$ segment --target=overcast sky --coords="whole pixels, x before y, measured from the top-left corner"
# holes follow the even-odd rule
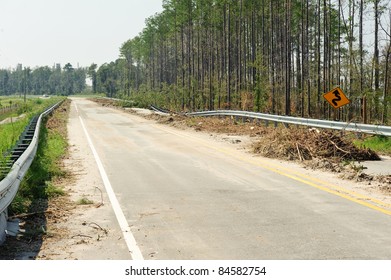
[[[92,63],[102,64],[117,59],[119,54],[119,48],[123,42],[136,36],[145,27],[145,19],[162,10],[162,0],[0,0],[0,68],[15,68],[18,63],[34,68],[36,66],[51,66],[55,63],[61,63],[62,66],[69,62],[75,67],[88,66]]]

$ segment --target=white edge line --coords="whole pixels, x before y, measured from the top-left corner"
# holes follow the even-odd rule
[[[133,260],[144,260],[140,248],[139,248],[126,219],[122,211],[119,203],[114,192],[105,170],[98,154],[94,146],[87,130],[80,115],[79,118],[82,126],[88,142],[94,156],[101,176],[107,193],[113,209],[121,229],[130,253]]]

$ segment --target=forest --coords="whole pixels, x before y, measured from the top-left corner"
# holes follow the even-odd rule
[[[25,67],[21,64],[17,65],[16,69],[0,69],[0,95],[38,95],[49,94],[70,95],[82,92],[86,89],[86,69],[80,68],[75,69],[69,62],[63,68],[58,64],[52,67],[45,66],[32,69],[29,67]]]
[[[131,98],[146,98],[173,110],[188,111],[225,108],[258,111],[267,113],[370,123],[389,123],[391,75],[390,71],[391,41],[391,6],[389,0],[163,0],[163,11],[148,18],[144,30],[137,36],[120,45],[120,55],[117,60],[100,66],[90,65],[89,74],[94,82],[94,90],[105,92],[110,96],[121,96]],[[323,98],[323,94],[339,86],[352,103],[335,111]]]

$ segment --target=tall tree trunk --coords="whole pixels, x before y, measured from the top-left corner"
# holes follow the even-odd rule
[[[310,0],[306,0],[306,34],[305,47],[306,45],[305,52],[306,75],[307,85],[307,111],[308,117],[311,117],[312,112],[311,109],[311,85],[310,74],[309,53],[310,48],[309,31],[310,27],[309,20],[309,12]]]
[[[285,26],[286,24],[285,39],[286,58],[285,73],[285,115],[289,116],[291,113],[291,28],[291,0],[286,0],[286,12],[285,10],[286,16],[286,21]]]
[[[182,110],[185,110],[186,103],[185,98],[185,51],[184,28],[182,24],[181,29],[181,56],[182,82],[182,89],[181,87],[182,95]]]
[[[363,46],[363,22],[364,4],[363,0],[360,0],[359,17],[359,59],[360,75],[359,73],[360,81],[360,86],[361,106],[361,112],[363,123],[367,123],[367,116],[366,107],[367,109],[366,102],[366,97],[364,93],[364,81],[363,60],[364,53]]]
[[[274,8],[271,0],[270,2],[270,7],[269,5],[270,11],[270,41],[271,39],[270,46],[270,74],[271,78],[272,104],[272,114],[276,114],[275,89],[275,65],[274,58],[275,54],[274,41],[275,36],[274,33],[275,33],[274,28],[274,14],[273,10]]]
[[[323,91],[324,93],[328,91],[329,89],[328,73],[329,69],[328,68],[329,56],[328,58],[329,50],[329,39],[328,32],[329,34],[328,27],[329,26],[328,13],[327,0],[323,0],[323,17],[324,21],[323,30],[323,39],[324,43],[323,56]],[[326,109],[325,102],[323,102],[323,117],[326,118]]]
[[[188,105],[189,109],[194,109],[192,105],[192,97],[193,99],[191,86],[192,70],[192,1],[189,1],[188,14],[188,21],[187,42],[187,57],[188,55],[187,68],[188,71],[187,76],[188,74],[187,79],[188,101]]]
[[[379,8],[379,1],[381,0],[374,0],[375,24],[374,53],[374,90],[375,90],[374,94],[375,114],[376,118],[378,118],[379,112],[379,103],[378,96],[380,85],[380,80],[379,59]]]
[[[317,59],[317,110],[318,118],[320,118],[321,112],[321,98],[320,100],[321,94],[321,0],[318,0],[317,7],[317,38],[316,42],[317,48],[316,55]]]
[[[227,13],[227,103],[228,109],[231,109],[231,70],[232,64],[231,49],[231,36],[232,38],[231,31],[231,7],[229,3]]]
[[[348,44],[349,50],[349,90],[348,90],[352,96],[354,93],[354,55],[353,50],[354,30],[354,26],[355,20],[354,22],[355,12],[355,5],[354,0],[349,0],[349,40]],[[348,121],[350,121],[351,120],[353,116],[354,104],[352,104],[350,111],[349,109]]]
[[[390,69],[389,69],[391,62],[391,15],[391,11],[389,11],[389,33],[388,31],[387,35],[389,38],[388,46],[386,52],[385,68],[384,75],[384,81],[383,102],[383,106],[382,123],[384,124],[388,124],[388,103],[390,84]]]
[[[303,0],[301,3],[301,62],[301,66],[300,87],[299,87],[301,99],[301,116],[304,117],[305,111],[305,106],[304,102],[305,98],[305,71],[306,73],[305,64],[305,52],[306,47],[305,42],[306,33],[305,18],[306,8],[305,10],[306,3],[307,2]],[[298,48],[299,50],[299,45]]]
[[[257,49],[256,44],[256,17],[255,12],[253,9],[251,16],[251,49],[252,75],[251,80],[252,88],[252,92],[255,92],[255,87],[257,79],[257,70],[255,66],[257,58],[256,49]]]
[[[383,108],[382,123],[384,124],[388,124],[388,94],[390,81],[389,64],[391,63],[390,59],[391,53],[391,38],[390,41],[387,51],[386,55],[385,68],[384,81],[383,102]]]
[[[175,90],[174,95],[175,93],[175,105],[177,108],[178,89],[179,85],[178,80],[178,52],[179,54],[178,47],[178,34],[177,27],[178,29],[177,16],[177,11],[175,8],[174,15],[175,20],[174,25],[174,35],[175,41],[174,60],[174,74]]]
[[[341,86],[341,14],[343,13],[341,0],[338,0],[338,11],[339,15],[338,20],[338,60],[337,65],[338,63],[337,78],[337,84],[340,88]],[[341,117],[341,111],[343,109],[338,110],[339,114],[338,118],[340,121]]]

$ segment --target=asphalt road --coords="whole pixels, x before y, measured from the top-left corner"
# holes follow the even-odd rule
[[[353,198],[338,190],[330,190],[325,182],[319,182],[314,178],[294,173],[282,166],[269,165],[267,160],[259,159],[221,143],[199,136],[195,132],[181,131],[129,114],[105,107],[83,99],[74,99],[72,107],[77,113],[71,114],[71,118],[79,118],[86,130],[104,171],[103,179],[112,189],[124,219],[130,229],[131,240],[127,243],[140,252],[139,258],[152,259],[299,259],[391,259],[391,212],[380,207],[369,204],[362,198]]]

